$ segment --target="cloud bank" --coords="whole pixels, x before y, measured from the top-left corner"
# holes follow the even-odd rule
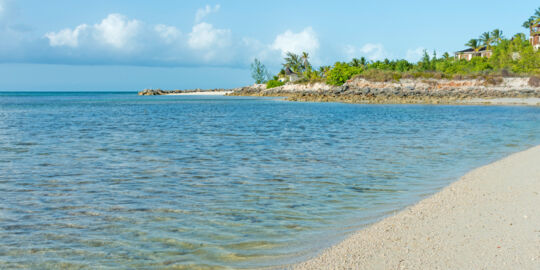
[[[310,26],[298,32],[287,30],[270,38],[271,42],[263,42],[253,38],[236,36],[231,29],[218,27],[206,21],[210,15],[219,12],[220,5],[212,6],[208,5],[195,11],[193,27],[182,30],[174,25],[152,24],[117,13],[112,13],[95,22],[84,22],[78,25],[49,31],[38,36],[27,35],[20,31],[16,31],[3,20],[9,12],[6,4],[10,0],[0,0],[0,38],[7,41],[0,44],[0,62],[15,62],[82,65],[131,65],[154,66],[212,66],[245,67],[256,57],[271,66],[279,66],[282,55],[289,51],[299,53],[306,51],[312,54],[319,50],[319,40],[314,30]]]
[[[122,14],[115,13],[109,15],[98,23],[92,25],[86,24],[81,24],[75,27],[46,33],[44,37],[48,42],[49,51],[60,58],[78,58],[78,61],[95,61],[104,63],[111,62],[120,64],[180,66],[203,65],[235,65],[246,60],[239,53],[238,46],[234,43],[231,29],[221,29],[207,22],[200,22],[194,25],[190,32],[184,34],[181,30],[174,26],[161,24],[151,25],[136,19],[132,19]],[[212,8],[200,9],[196,15],[198,22],[210,13],[219,11],[219,6]]]
[[[195,11],[193,25],[182,29],[177,26],[162,24],[152,24],[118,13],[111,13],[94,22],[80,22],[80,24],[41,33],[32,32],[29,27],[17,23],[10,0],[0,0],[0,63],[31,63],[85,65],[123,65],[146,66],[197,66],[248,67],[254,57],[271,67],[279,68],[283,57],[288,52],[298,53],[308,52],[314,65],[328,64],[320,61],[322,54],[331,61],[344,54],[349,59],[365,56],[368,60],[381,60],[393,56],[379,43],[369,43],[359,46],[350,45],[334,50],[325,47],[321,53],[321,44],[318,33],[310,26],[298,29],[287,29],[269,36],[263,41],[250,37],[237,36],[231,29],[217,26],[207,21],[210,16],[220,11],[220,5],[211,6],[207,5]],[[407,52],[407,59],[417,59],[421,48]]]

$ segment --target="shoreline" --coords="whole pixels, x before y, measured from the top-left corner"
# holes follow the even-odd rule
[[[475,169],[437,193],[405,209],[393,216],[388,217],[353,234],[340,243],[327,249],[312,259],[289,267],[293,269],[502,269],[540,269],[540,216],[536,207],[540,204],[540,146],[536,146],[524,151],[516,153],[488,165]]]
[[[524,106],[540,106],[540,98],[534,97],[518,97],[496,98],[471,98],[467,99],[449,98],[417,97],[419,98],[387,97],[366,97],[358,96],[354,97],[348,96],[335,96],[323,94],[313,94],[277,93],[265,93],[261,94],[257,93],[242,93],[233,92],[226,95],[229,96],[241,96],[264,97],[279,97],[286,101],[303,102],[332,102],[352,104],[382,104],[390,105],[407,104],[411,105],[415,104],[420,105],[464,105],[462,106],[479,105],[505,106],[509,105]]]
[[[540,106],[540,98],[528,97],[530,98],[505,98],[483,99],[474,99],[462,101],[463,104],[469,105],[509,105],[532,106]]]
[[[150,89],[145,89],[138,92],[138,96],[149,96],[170,95],[225,95],[232,93],[235,89],[226,89],[222,88],[210,89],[204,89],[196,88],[198,89],[175,90]]]
[[[206,96],[224,96],[228,94],[232,93],[232,91],[199,91],[197,92],[176,93],[172,93],[164,94],[165,95],[176,95],[193,96],[197,95]]]
[[[284,97],[290,101],[323,102],[335,102],[359,104],[435,104],[458,105],[481,105],[486,104],[509,105],[540,105],[540,86],[532,83],[530,78],[522,77],[505,77],[496,83],[483,79],[456,80],[438,79],[404,79],[397,81],[372,81],[361,78],[351,79],[341,86],[329,85],[323,82],[311,83],[289,83],[278,87],[267,89],[265,85],[255,85],[234,89],[230,96],[275,96]]]
[[[334,102],[360,104],[433,104],[456,105],[517,105],[540,106],[540,87],[532,77],[502,77],[494,82],[487,79],[463,79],[459,80],[437,79],[426,79],[420,78],[389,81],[372,81],[358,77],[350,80],[341,86],[329,85],[323,82],[299,83],[288,83],[284,85],[268,89],[265,84],[260,84],[230,89],[221,88],[205,90],[200,89],[176,90],[147,89],[140,91],[137,95],[187,95],[221,93],[230,96],[282,97],[289,101],[320,102]]]

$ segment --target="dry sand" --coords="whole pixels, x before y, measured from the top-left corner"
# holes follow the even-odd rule
[[[232,91],[202,91],[198,92],[193,92],[179,93],[175,93],[165,94],[168,95],[196,95],[215,96],[223,96],[227,94],[232,93]]]
[[[540,145],[475,170],[466,175],[440,192],[397,214],[356,233],[341,243],[325,251],[320,255],[306,262],[293,266],[294,269],[536,269],[540,269]]]

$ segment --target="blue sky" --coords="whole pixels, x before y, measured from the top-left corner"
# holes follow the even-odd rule
[[[105,90],[135,91],[145,88],[161,88],[166,89],[234,87],[252,83],[248,65],[256,56],[273,71],[278,71],[282,55],[287,51],[311,53],[313,65],[324,65],[363,56],[369,59],[400,58],[416,61],[424,49],[440,53],[460,50],[469,39],[496,28],[502,29],[506,36],[527,31],[520,26],[540,5],[537,0],[503,1],[466,0],[448,1],[405,1],[401,0],[355,1],[214,1],[72,0],[0,0],[0,90],[73,90],[82,91]]]

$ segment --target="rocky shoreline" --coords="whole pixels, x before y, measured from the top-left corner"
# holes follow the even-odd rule
[[[330,86],[323,83],[305,84],[289,84],[267,90],[264,85],[255,85],[236,89],[229,95],[238,96],[274,96],[284,97],[288,100],[293,101],[336,102],[373,104],[472,104],[485,103],[491,99],[511,98],[515,99],[540,98],[540,86],[534,84],[534,78],[520,77],[502,78],[496,82],[481,79],[461,80],[427,79],[405,79],[398,82],[374,82],[359,78],[351,80],[341,86]]]
[[[231,89],[214,89],[204,90],[200,89],[178,90],[145,89],[137,94],[142,95],[167,95],[195,93],[227,92],[229,96],[255,96],[282,97],[290,101],[335,102],[370,104],[484,104],[493,99],[535,99],[540,98],[540,84],[537,77],[502,77],[494,79],[473,79],[457,80],[435,79],[403,79],[399,81],[383,82],[370,81],[362,78],[357,78],[350,80],[341,86],[333,86],[322,83],[289,84],[269,89],[263,84],[257,84],[249,86]],[[531,105],[540,105],[536,102]]]

